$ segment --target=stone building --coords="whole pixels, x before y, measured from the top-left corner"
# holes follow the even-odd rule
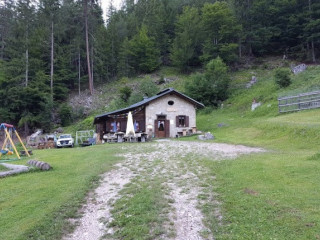
[[[177,91],[172,88],[168,88],[149,98],[145,98],[141,101],[128,107],[96,116],[94,122],[99,139],[101,140],[104,134],[122,132],[126,132],[127,116],[130,110],[132,112],[135,130],[136,133],[146,133],[149,137],[164,138],[175,137],[189,134],[196,131],[196,109],[204,107],[204,105],[185,95]]]

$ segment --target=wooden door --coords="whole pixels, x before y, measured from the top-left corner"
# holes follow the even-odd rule
[[[155,137],[160,138],[164,138],[169,137],[169,120],[155,120]]]

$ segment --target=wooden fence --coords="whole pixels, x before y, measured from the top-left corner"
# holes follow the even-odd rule
[[[303,110],[307,109],[320,108],[320,91],[315,91],[313,92],[303,93],[295,96],[291,96],[279,98],[278,99],[279,112],[282,113],[286,112]]]

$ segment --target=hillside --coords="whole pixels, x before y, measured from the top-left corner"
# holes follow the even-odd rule
[[[70,95],[79,90],[86,90],[90,95],[83,104],[82,95],[77,101],[83,108],[74,113],[73,120],[88,114],[87,108],[105,107],[103,101],[99,103],[100,95],[106,92],[100,85],[110,84],[109,93],[116,88],[112,85],[114,80],[123,77],[135,78],[135,76],[156,75],[163,68],[177,68],[181,72],[190,73],[196,68],[201,68],[218,57],[226,64],[235,68],[250,67],[251,60],[257,61],[268,70],[268,64],[262,59],[268,56],[282,56],[278,59],[291,59],[316,64],[319,56],[319,22],[320,6],[317,1],[296,1],[280,0],[274,1],[258,0],[254,1],[178,0],[171,1],[165,0],[122,1],[121,9],[115,9],[112,3],[108,6],[106,19],[101,6],[101,1],[51,0],[32,1],[21,0],[17,1],[4,1],[0,6],[0,96],[2,104],[0,108],[0,122],[9,122],[24,129],[27,134],[38,128],[53,130],[60,125],[68,125],[70,109],[64,104]],[[112,96],[105,101],[112,101]]]
[[[291,75],[292,83],[288,88],[281,88],[275,84],[274,73],[278,68],[289,69],[290,64],[298,64],[293,62],[284,62],[279,58],[273,57],[271,58],[264,58],[263,62],[259,61],[239,70],[229,70],[229,75],[231,78],[229,89],[229,98],[217,109],[208,106],[203,110],[199,112],[198,123],[198,129],[204,131],[211,131],[216,132],[218,123],[225,123],[225,125],[230,125],[229,119],[237,118],[241,115],[241,119],[250,119],[250,121],[265,121],[270,117],[278,117],[278,105],[277,97],[293,95],[309,91],[319,90],[320,72],[320,67],[316,65],[309,65],[306,71],[297,75]],[[165,88],[172,87],[182,92],[185,92],[185,84],[198,72],[203,72],[202,68],[190,74],[181,74],[178,69],[171,67],[165,67],[151,74],[145,74],[132,78],[124,78],[99,86],[96,90],[96,95],[92,98],[87,91],[81,92],[81,97],[76,93],[71,96],[68,101],[73,109],[73,113],[86,113],[76,115],[75,122],[70,126],[66,128],[66,131],[70,131],[74,133],[78,130],[91,129],[94,115],[120,108],[125,107],[141,100],[145,92],[151,92],[148,94],[154,94]],[[126,87],[130,88],[130,97],[126,103],[121,98],[121,89]],[[263,104],[254,111],[251,111],[251,104],[253,99]],[[257,83],[247,90],[246,84],[251,81],[252,76],[256,77]],[[83,119],[86,114],[88,116]]]

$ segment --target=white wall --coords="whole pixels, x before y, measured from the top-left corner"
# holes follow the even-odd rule
[[[178,132],[182,132],[182,129],[186,129],[188,127],[176,127],[176,116],[180,115],[184,115],[189,116],[189,128],[196,127],[196,109],[194,105],[187,101],[174,94],[169,94],[153,101],[146,106],[146,126],[147,132],[151,128],[154,134],[154,122],[157,118],[157,114],[162,114],[167,115],[167,120],[170,120],[170,137],[175,137]],[[170,106],[167,101],[174,101],[174,105]]]

